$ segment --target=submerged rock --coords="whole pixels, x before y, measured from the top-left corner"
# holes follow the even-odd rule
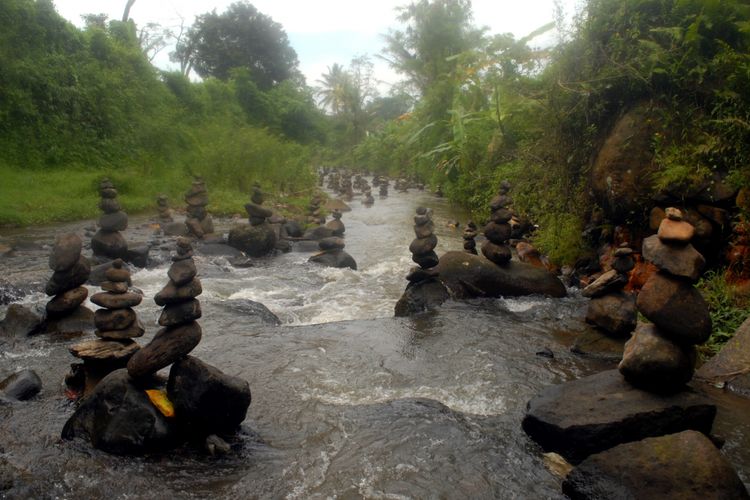
[[[353,257],[345,251],[340,249],[325,251],[312,256],[308,260],[311,262],[335,268],[349,268],[353,270],[357,270],[357,264]]]
[[[567,293],[564,285],[556,276],[549,272],[529,264],[515,261],[508,261],[504,266],[499,266],[482,257],[464,252],[450,251],[442,256],[437,267],[441,280],[456,298],[519,296],[537,294],[555,297],[564,297]]]
[[[41,379],[35,371],[28,369],[24,369],[0,381],[0,393],[6,398],[13,400],[23,401],[31,398],[40,392],[42,385]]]
[[[740,478],[730,464],[707,437],[698,432],[688,430],[683,432],[621,445],[589,457],[569,473],[562,485],[563,493],[572,499],[661,499],[672,498],[701,500],[710,499],[746,499],[750,497]]]
[[[123,368],[107,375],[83,401],[75,412],[66,423],[62,432],[62,439],[82,438],[90,441],[94,447],[110,453],[126,455],[135,455],[167,449],[175,444],[175,434],[172,422],[168,419],[152,404],[143,388],[138,387]]]
[[[450,298],[448,291],[441,281],[434,278],[430,278],[425,280],[416,282],[411,282],[407,285],[406,289],[401,297],[395,305],[395,317],[401,317],[408,316],[436,308]]]
[[[262,303],[246,299],[232,299],[221,302],[221,305],[233,312],[242,315],[242,324],[251,324],[258,323],[270,325],[281,325],[281,320]]]
[[[525,432],[542,446],[543,450],[557,452],[572,463],[578,463],[589,455],[600,452],[620,444],[691,429],[709,435],[717,408],[707,400],[688,389],[675,395],[661,396],[635,388],[625,381],[617,370],[609,370],[577,380],[549,387],[530,401],[522,424]]]

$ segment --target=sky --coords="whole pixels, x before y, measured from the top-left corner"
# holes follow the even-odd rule
[[[410,2],[403,0],[248,0],[260,11],[282,25],[292,46],[298,54],[299,67],[312,87],[335,62],[346,66],[355,56],[370,55],[381,92],[386,92],[389,85],[398,81],[398,76],[384,62],[375,57],[384,47],[382,36],[390,29],[398,28],[396,8]],[[555,0],[472,0],[475,25],[488,27],[490,33],[512,33],[517,37],[522,37],[553,20]],[[192,24],[195,16],[216,9],[220,14],[234,0],[136,0],[130,11],[130,17],[140,26],[151,22],[178,29],[183,19],[186,26]],[[105,13],[111,19],[121,19],[126,0],[55,0],[57,11],[75,25],[82,26],[81,15]],[[168,47],[154,59],[154,64],[163,69],[179,69],[168,59]],[[558,0],[568,18],[574,14],[580,0]]]

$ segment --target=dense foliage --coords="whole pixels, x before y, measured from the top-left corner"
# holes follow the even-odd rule
[[[177,206],[194,173],[204,175],[212,192],[212,210],[237,212],[253,181],[260,180],[272,192],[295,192],[312,187],[314,179],[310,159],[325,136],[326,125],[323,114],[316,109],[311,90],[285,73],[274,74],[259,87],[256,69],[243,66],[233,69],[223,80],[208,78],[196,84],[179,73],[162,73],[153,67],[139,42],[135,22],[111,21],[92,15],[83,31],[58,16],[50,0],[9,0],[0,2],[0,146],[0,223],[20,224],[91,216],[96,213],[95,184],[104,175],[116,178],[127,209],[136,210],[153,206],[156,193],[168,192]]]

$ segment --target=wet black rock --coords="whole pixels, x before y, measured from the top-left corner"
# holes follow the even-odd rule
[[[162,451],[175,445],[175,432],[172,424],[150,401],[143,388],[137,385],[124,368],[112,372],[99,383],[89,396],[85,398],[75,412],[66,423],[62,432],[62,439],[82,438],[90,441],[94,447],[113,454],[130,455],[138,455],[154,451]]]
[[[281,320],[262,303],[246,299],[232,299],[221,302],[221,306],[233,312],[242,316],[242,324],[252,324],[281,325]]]
[[[352,256],[343,250],[334,250],[330,251],[325,251],[312,256],[307,260],[314,263],[336,268],[349,268],[353,270],[357,270],[357,266],[356,262]]]
[[[64,271],[70,269],[79,261],[82,248],[82,240],[78,235],[70,233],[61,235],[57,237],[52,251],[49,258],[49,267],[54,271]]]
[[[194,261],[191,259],[186,259],[180,261],[174,262],[170,267],[168,271],[168,276],[173,283],[177,286],[181,286],[190,282],[197,274],[197,270]]]
[[[303,236],[303,230],[300,223],[294,220],[290,220],[283,225],[283,227],[289,237],[295,238],[299,238]]]
[[[166,305],[161,314],[158,321],[159,325],[167,327],[180,325],[185,323],[189,323],[200,318],[202,314],[199,300],[191,299],[183,302]]]
[[[45,293],[49,296],[53,296],[84,284],[89,278],[91,267],[86,257],[80,256],[76,264],[67,270],[61,271],[55,271],[45,287]]]
[[[679,432],[690,429],[709,435],[717,408],[707,400],[688,389],[679,393],[667,396],[657,395],[638,389],[626,382],[617,370],[610,370],[580,379],[549,387],[530,401],[522,424],[524,431],[546,450],[558,453],[571,463],[578,463],[588,456],[627,442],[637,441],[646,438]]]
[[[40,392],[43,383],[37,373],[29,369],[24,369],[0,381],[0,393],[6,398],[18,401],[24,401],[30,399]]]
[[[395,317],[403,317],[420,313],[438,307],[450,298],[448,291],[444,285],[437,279],[431,278],[417,282],[410,282],[407,286],[403,294],[395,306]]]
[[[225,374],[218,369],[190,356],[188,356],[172,364],[167,389],[168,396],[174,405],[176,418],[193,432],[199,432],[206,435],[232,433],[244,420],[251,401],[251,394],[249,386],[245,380]]]
[[[589,457],[570,472],[563,483],[563,493],[573,500],[594,499],[660,499],[673,498],[698,500],[713,499],[748,499],[750,495],[732,466],[707,437],[696,431],[685,431],[665,436],[645,439],[637,442],[620,445]]]
[[[20,304],[12,304],[7,307],[5,318],[0,323],[0,330],[6,338],[21,338],[39,332],[43,325],[44,318],[41,312]]]
[[[176,286],[174,282],[170,280],[166,286],[159,292],[155,295],[154,300],[157,305],[162,306],[184,302],[199,296],[202,292],[202,284],[196,277],[183,286]]]
[[[233,247],[244,252],[251,257],[263,257],[273,252],[276,244],[276,235],[272,227],[267,223],[255,226],[247,225],[235,226],[230,230],[228,238],[228,244]]]

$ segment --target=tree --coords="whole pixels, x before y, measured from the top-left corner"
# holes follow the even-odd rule
[[[218,14],[214,11],[198,16],[194,25],[189,29],[185,42],[178,44],[176,52],[181,59],[189,58],[196,72],[203,77],[214,77],[227,81],[233,68],[244,67],[249,69],[252,79],[261,90],[267,90],[285,80],[299,76],[297,55],[290,45],[286,34],[281,26],[269,17],[261,13],[251,4],[244,2],[238,2],[230,5],[224,13]]]
[[[343,66],[335,62],[333,65],[328,67],[328,72],[322,75],[322,79],[316,81],[321,86],[317,88],[317,93],[320,98],[320,102],[323,107],[330,110],[334,115],[338,115],[345,109],[348,89],[351,83],[349,75]]]

